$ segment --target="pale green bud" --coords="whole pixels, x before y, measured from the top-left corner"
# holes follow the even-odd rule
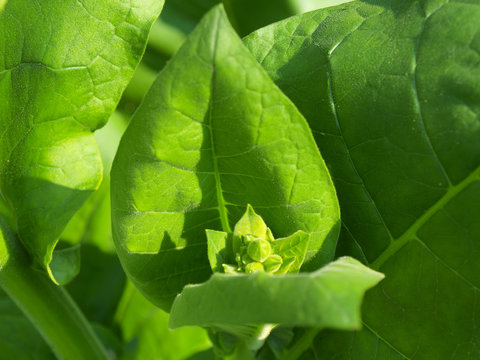
[[[240,267],[242,264],[242,259],[240,253],[237,253],[235,256],[235,260]]]
[[[237,274],[238,272],[236,267],[227,264],[223,264],[223,269],[225,274]]]
[[[266,272],[270,273],[274,273],[275,272],[281,267],[283,263],[283,259],[279,255],[273,254],[268,257],[263,263]]]
[[[267,240],[257,239],[249,243],[247,250],[249,257],[256,261],[261,262],[263,262],[266,258],[272,254],[272,249],[270,244]]]
[[[242,264],[244,264],[244,265],[255,261],[255,260],[250,258],[250,257],[246,254],[242,256]]]
[[[242,238],[244,244],[247,245],[253,241],[257,239],[254,235],[248,234],[247,235],[243,235]]]
[[[254,262],[247,264],[245,267],[245,273],[250,274],[259,271],[264,271],[264,267],[263,267],[262,263],[258,262]]]

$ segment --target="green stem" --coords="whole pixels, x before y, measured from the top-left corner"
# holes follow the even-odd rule
[[[105,360],[109,359],[108,355],[85,318],[69,295],[63,288],[56,285],[43,273],[32,268],[28,257],[25,251],[19,243],[15,235],[4,219],[0,217],[0,285],[3,289],[31,321],[50,346],[59,359],[68,360]]]
[[[123,97],[136,104],[140,103],[143,97],[155,80],[157,75],[156,71],[147,66],[142,63],[140,63],[136,69],[134,74],[130,82],[124,92]]]
[[[254,352],[258,351],[264,344],[271,332],[277,325],[273,324],[265,324],[263,325],[259,325],[256,331],[252,336],[251,339],[247,340],[246,343],[247,348]]]
[[[279,360],[296,360],[311,346],[314,339],[321,329],[319,328],[312,328],[306,330],[301,336],[294,344],[294,345],[285,351],[282,355]]]
[[[169,57],[171,57],[175,54],[178,49],[185,41],[187,36],[184,32],[177,28],[164,21],[160,18],[152,26],[148,41],[148,47],[154,49],[160,53]]]

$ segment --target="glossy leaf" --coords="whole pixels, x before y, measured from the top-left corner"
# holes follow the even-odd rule
[[[54,265],[60,264],[58,269],[49,268],[53,250],[63,229],[88,196],[99,186],[102,176],[100,156],[92,132],[102,126],[113,111],[143,52],[150,26],[160,12],[163,1],[157,0],[112,1],[70,0],[61,2],[50,0],[41,1],[9,0],[0,12],[0,85],[0,114],[0,189],[13,211],[21,240],[40,265],[48,269],[53,279],[56,271],[62,272],[59,281],[73,274],[65,272],[64,260],[55,261]]]
[[[277,88],[247,50],[230,26],[222,8],[218,6],[208,14],[161,73],[133,118],[121,142],[112,170],[112,213],[113,233],[119,255],[125,270],[145,296],[162,308],[168,310],[174,298],[186,284],[203,282],[211,274],[207,253],[205,229],[230,232],[245,210],[247,204],[252,204],[277,237],[287,236],[300,229],[312,235],[304,269],[313,270],[332,259],[338,232],[339,212],[335,192],[328,173],[305,121],[292,104]]]
[[[363,311],[365,328],[362,332],[323,335],[316,343],[320,359],[390,359],[394,358],[437,359],[472,359],[480,357],[476,323],[480,320],[477,309],[480,273],[480,226],[478,222],[480,187],[480,1],[357,1],[292,18],[261,30],[246,39],[246,44],[277,84],[295,103],[308,121],[334,180],[341,204],[343,225],[338,253],[352,253],[386,275],[386,280],[368,294]]]
[[[365,291],[377,284],[384,276],[371,270],[352,258],[344,257],[312,273],[305,273],[293,275],[270,275],[260,271],[250,275],[234,275],[214,274],[207,282],[197,285],[188,285],[177,297],[172,307],[170,319],[170,328],[186,326],[219,326],[280,323],[289,326],[306,326],[345,329],[357,329],[361,328],[360,305]]]

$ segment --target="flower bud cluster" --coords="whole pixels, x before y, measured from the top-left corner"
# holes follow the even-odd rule
[[[279,270],[283,263],[283,258],[279,255],[274,253],[272,247],[273,237],[269,231],[265,239],[249,234],[240,236],[240,249],[235,255],[235,259],[238,265],[237,272],[253,273],[257,271],[264,271],[268,273],[274,273]]]

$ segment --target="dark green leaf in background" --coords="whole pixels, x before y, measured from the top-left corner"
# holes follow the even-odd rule
[[[53,360],[55,358],[48,346],[31,323],[3,291],[0,289],[0,360]]]
[[[357,1],[292,18],[258,31],[246,39],[246,44],[277,84],[293,101],[307,119],[333,177],[341,205],[343,225],[338,253],[352,253],[386,275],[386,280],[368,294],[363,308],[365,329],[358,333],[329,333],[317,338],[318,359],[476,359],[480,357],[480,339],[476,325],[479,321],[478,300],[480,285],[480,221],[480,70],[480,1],[385,1]]]
[[[50,0],[38,1],[10,0],[0,12],[0,113],[0,189],[14,213],[18,232],[24,244],[40,264],[48,269],[52,277],[59,273],[57,281],[65,282],[73,273],[64,272],[64,260],[53,261],[60,268],[50,268],[53,250],[64,227],[88,196],[98,187],[102,177],[100,156],[92,132],[104,124],[114,109],[143,52],[150,27],[160,11],[164,1],[154,0],[114,1],[70,0],[61,2]],[[68,251],[69,265],[76,262]]]
[[[287,18],[294,15],[317,9],[335,5],[347,2],[352,0],[222,0],[230,20],[235,28],[241,36],[245,36],[253,31],[277,21]]]
[[[229,231],[250,203],[264,219],[276,237],[287,236],[300,229],[312,235],[304,269],[313,270],[332,259],[338,233],[339,212],[334,188],[305,121],[288,99],[281,93],[247,50],[228,23],[222,7],[210,12],[158,77],[134,117],[122,140],[112,170],[112,187],[113,233],[119,255],[126,271],[140,290],[154,303],[168,310],[175,296],[185,284],[203,282],[211,273],[208,262],[205,229]]]

